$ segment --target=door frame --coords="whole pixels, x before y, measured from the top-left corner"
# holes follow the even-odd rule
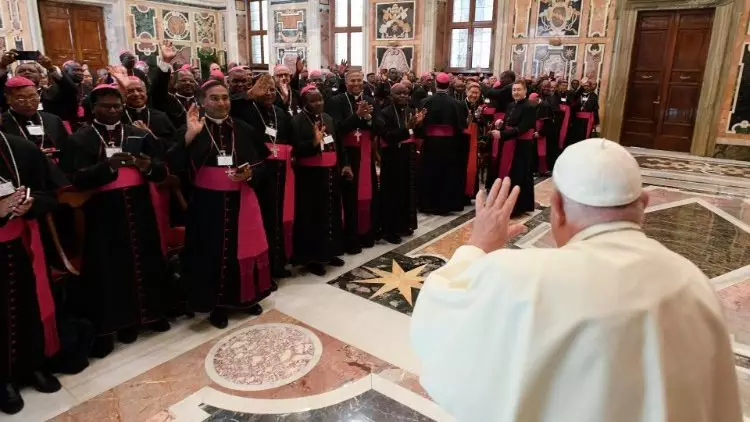
[[[634,45],[638,12],[643,11],[701,9],[708,8],[715,8],[710,42],[691,145],[691,154],[702,156],[711,156],[715,147],[723,93],[727,85],[729,72],[732,62],[731,53],[735,46],[729,44],[736,34],[745,0],[692,0],[688,2],[684,0],[619,0],[616,6],[615,19],[612,23],[616,28],[610,76],[606,101],[606,116],[602,125],[602,135],[608,139],[619,140],[622,131],[628,83]]]

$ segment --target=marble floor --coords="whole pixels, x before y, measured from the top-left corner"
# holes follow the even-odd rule
[[[423,280],[432,271],[442,265],[467,238],[472,226],[473,211],[468,207],[464,213],[443,217],[420,216],[420,229],[401,245],[379,244],[356,257],[346,257],[346,266],[324,276],[302,275],[282,282],[279,290],[263,303],[266,312],[259,317],[235,316],[226,330],[213,329],[202,316],[177,321],[168,333],[142,336],[137,343],[119,347],[105,360],[94,361],[91,367],[79,375],[62,377],[63,391],[48,396],[25,390],[26,410],[12,417],[0,416],[1,421],[222,421],[452,421],[451,417],[429,398],[419,384],[419,365],[409,346],[409,320]],[[634,150],[652,198],[645,229],[648,234],[691,260],[709,276],[723,305],[735,348],[737,367],[746,416],[750,416],[750,194],[750,164],[642,150]],[[555,247],[549,232],[548,200],[553,188],[551,180],[541,180],[535,187],[538,210],[523,218],[530,231],[506,244],[506,248]]]

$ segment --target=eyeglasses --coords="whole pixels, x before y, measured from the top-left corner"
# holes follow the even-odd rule
[[[39,102],[41,97],[37,96],[33,96],[35,97],[18,97],[14,98],[14,101],[18,103],[25,104],[31,104],[35,102]]]

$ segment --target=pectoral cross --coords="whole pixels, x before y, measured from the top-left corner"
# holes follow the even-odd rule
[[[271,148],[271,150],[273,154],[274,157],[278,157],[278,147],[275,145],[274,144]]]
[[[360,143],[360,139],[362,135],[359,129],[356,129],[355,134],[356,139],[358,144]]]

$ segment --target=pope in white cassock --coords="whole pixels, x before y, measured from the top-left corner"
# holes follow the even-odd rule
[[[645,235],[641,228],[648,199],[642,187],[639,165],[622,146],[604,139],[590,139],[568,147],[557,161],[552,175],[556,188],[551,200],[551,227],[558,249],[501,249],[508,239],[523,232],[523,226],[508,223],[519,188],[510,189],[510,180],[496,182],[489,194],[479,193],[473,231],[469,243],[459,248],[447,265],[429,275],[421,292],[412,317],[412,343],[422,364],[421,383],[439,405],[463,422],[742,422],[733,354],[719,303],[707,278],[694,264]]]

